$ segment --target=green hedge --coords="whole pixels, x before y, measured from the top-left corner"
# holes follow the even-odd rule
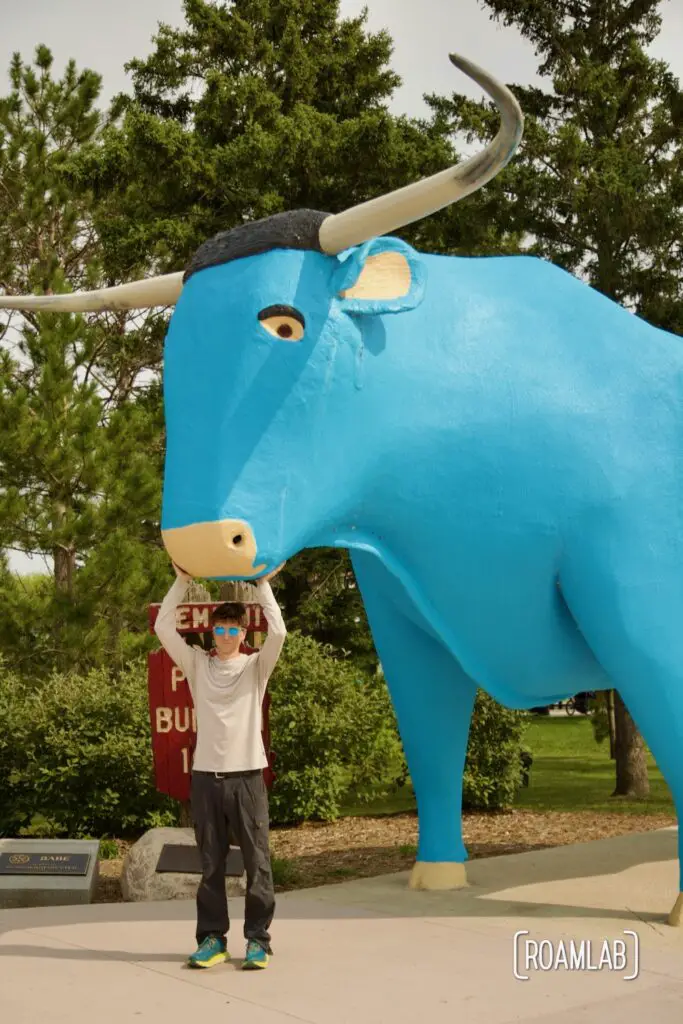
[[[274,822],[287,823],[313,818],[331,820],[340,814],[342,800],[349,794],[360,803],[388,790],[393,784],[402,755],[392,705],[384,682],[378,677],[365,676],[350,663],[336,658],[330,648],[294,631],[289,634],[270,683],[271,703],[270,718],[272,743],[277,759],[274,766],[277,776],[270,798],[271,817]]]
[[[522,781],[522,753],[528,751],[523,742],[529,719],[528,712],[504,708],[482,690],[478,690],[471,723],[463,783],[463,810],[502,810],[511,806]]]
[[[175,824],[177,806],[155,790],[151,746],[145,658],[125,672],[112,678],[105,670],[95,670],[84,676],[53,674],[40,681],[22,680],[0,660],[0,835],[132,836],[158,824]]]
[[[42,680],[23,680],[0,660],[0,835],[132,836],[158,824],[177,824],[178,805],[155,790],[148,706],[146,659],[140,659],[126,671],[115,676],[99,669],[82,676],[55,673]],[[291,823],[311,819],[331,820],[339,815],[344,799],[359,804],[389,792],[406,769],[389,694],[382,676],[368,677],[311,638],[291,632],[270,683],[271,703],[270,721],[277,777],[270,799],[272,823]],[[508,711],[479,691],[469,738],[462,805],[467,809],[498,809],[510,806],[520,783],[520,758],[526,718],[523,712]]]

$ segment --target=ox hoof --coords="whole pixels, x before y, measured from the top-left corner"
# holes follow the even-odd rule
[[[458,862],[425,862],[417,861],[412,868],[409,884],[410,889],[437,890],[448,890],[461,888],[467,886],[466,872],[464,863]]]
[[[668,918],[668,924],[672,926],[679,927],[683,924],[683,892],[680,892],[672,910]]]

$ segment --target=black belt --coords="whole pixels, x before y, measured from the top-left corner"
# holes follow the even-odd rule
[[[263,769],[258,769],[220,772],[199,770],[193,769],[193,774],[208,776],[221,779],[223,778],[242,777],[249,777],[261,774]]]

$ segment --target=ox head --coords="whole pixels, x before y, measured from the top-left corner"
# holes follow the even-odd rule
[[[445,207],[480,188],[508,163],[521,140],[523,119],[519,105],[509,90],[465,59],[451,55],[451,61],[481,85],[497,103],[502,123],[495,140],[470,160],[410,186],[333,216],[307,210],[281,214],[222,233],[200,247],[185,271],[93,292],[54,296],[0,297],[0,308],[78,312],[176,305],[165,342],[164,384],[167,443],[161,535],[173,561],[194,577],[255,578],[268,572],[306,545],[340,543],[339,530],[352,529],[361,481],[377,469],[361,441],[372,393],[360,404],[352,399],[360,385],[359,355],[379,337],[373,329],[382,316],[415,310],[423,298],[424,270],[418,255],[402,241],[381,236]]]

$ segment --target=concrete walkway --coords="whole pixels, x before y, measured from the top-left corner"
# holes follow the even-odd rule
[[[679,887],[675,829],[470,862],[470,887],[455,893],[410,892],[404,873],[279,895],[273,934],[274,957],[265,973],[236,970],[243,952],[241,900],[232,901],[233,929],[229,940],[234,962],[204,971],[186,970],[183,958],[193,948],[194,903],[178,902],[13,910],[0,912],[0,1020],[5,1024],[116,1024],[147,1021],[163,1024],[228,1021],[243,1024],[461,1024],[533,1021],[537,1024],[605,1024],[646,1020],[661,1024],[683,1021],[683,931],[665,924]],[[527,969],[524,952],[539,944],[538,966],[561,962],[555,970]],[[617,969],[595,970],[606,947]],[[520,980],[514,976],[514,934],[527,929],[518,939]],[[561,952],[571,962],[571,940],[581,969],[566,970]],[[625,964],[619,964],[615,940],[626,941]],[[639,941],[639,965],[634,960],[634,938],[623,931],[636,931]]]

